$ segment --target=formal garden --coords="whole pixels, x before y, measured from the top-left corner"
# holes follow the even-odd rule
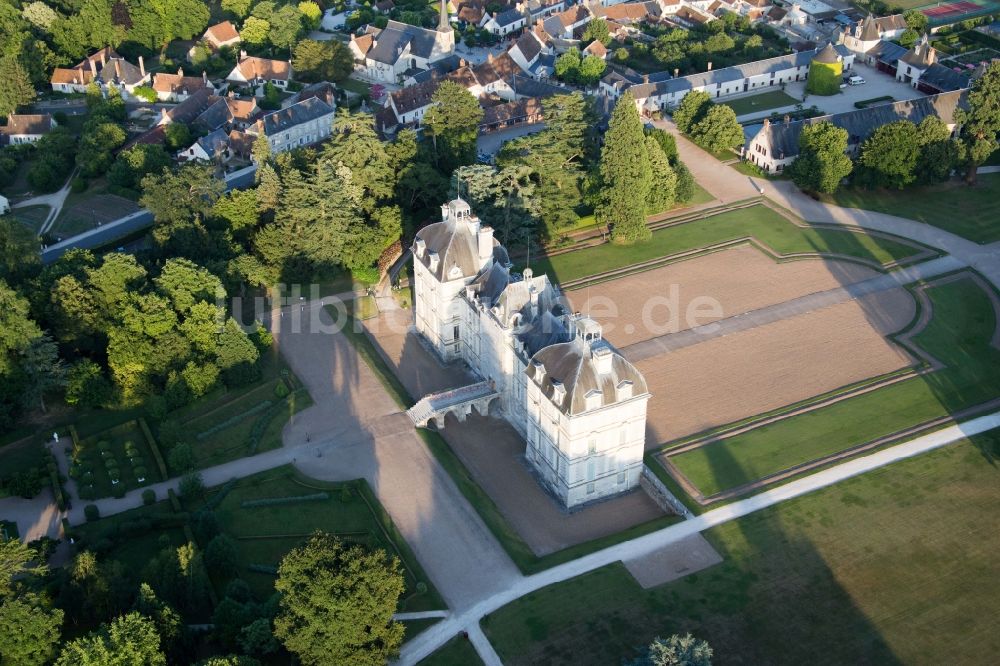
[[[721,564],[658,587],[642,590],[622,564],[615,564],[525,596],[483,619],[484,630],[505,664],[609,664],[632,658],[654,637],[689,632],[711,644],[717,663],[840,663],[989,662],[1000,645],[992,620],[998,586],[992,559],[1000,540],[990,517],[1000,510],[997,467],[991,463],[1000,453],[1000,435],[994,432],[879,469],[708,530],[704,535],[725,560]],[[977,638],[956,644],[941,640],[941,632],[952,629]]]
[[[125,422],[86,438],[80,439],[72,427],[69,475],[77,483],[77,494],[81,500],[91,500],[106,497],[123,497],[128,491],[165,480],[167,475],[160,453],[144,419]]]

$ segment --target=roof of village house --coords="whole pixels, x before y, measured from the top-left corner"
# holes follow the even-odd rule
[[[225,98],[216,97],[212,103],[200,114],[195,119],[192,123],[203,127],[209,131],[213,131],[223,126],[230,121],[232,117]]]
[[[510,49],[518,49],[528,64],[542,51],[542,45],[531,31],[525,31]]]
[[[364,56],[368,53],[372,46],[374,38],[371,33],[367,33],[360,36],[351,35],[351,39]]]
[[[485,108],[483,118],[479,125],[489,126],[500,123],[515,122],[523,118],[539,115],[543,112],[541,99],[530,97]]]
[[[515,7],[498,13],[493,16],[494,22],[501,27],[513,24],[525,18],[523,13]]]
[[[782,7],[775,5],[770,8],[766,16],[772,21],[778,22],[785,18],[788,12],[788,10]]]
[[[185,76],[181,68],[176,74],[160,73],[154,73],[152,86],[155,91],[167,93],[184,92],[190,93],[209,86],[207,80],[202,76]]]
[[[229,144],[232,151],[239,154],[246,155],[250,155],[256,137],[239,130],[232,130],[229,134]]]
[[[774,155],[780,157],[797,155],[799,151],[798,138],[804,126],[821,122],[828,122],[847,131],[850,144],[862,142],[880,126],[903,119],[916,123],[931,115],[935,115],[947,124],[952,124],[955,110],[960,107],[965,108],[967,104],[967,91],[962,90],[893,103],[873,106],[863,109],[787,123],[766,123],[760,132]]]
[[[398,59],[404,48],[409,45],[410,51],[413,55],[424,58],[430,58],[436,42],[437,31],[423,28],[390,20],[385,28],[375,35],[372,48],[368,51],[366,57],[372,60],[386,64],[394,64]]]
[[[0,126],[0,133],[9,136],[39,135],[47,133],[53,127],[53,120],[51,114],[12,114],[7,117],[7,126]]]
[[[560,94],[565,94],[569,91],[562,87],[545,81],[540,81],[533,78],[521,75],[515,75],[514,80],[513,87],[517,95],[538,98],[545,98]]]
[[[583,55],[592,55],[603,58],[607,55],[608,51],[606,47],[599,40],[595,40],[582,50]]]
[[[235,42],[240,40],[240,35],[233,24],[227,20],[207,28],[204,34],[204,39],[214,45],[219,46]]]
[[[936,61],[936,49],[931,48],[926,33],[917,44],[900,59],[910,65],[924,70]]]
[[[939,63],[934,63],[924,72],[920,75],[919,80],[920,84],[925,84],[941,92],[948,92],[962,89],[971,86],[971,77],[965,72],[957,71]]]
[[[270,136],[293,127],[325,116],[334,113],[334,109],[320,99],[313,97],[291,105],[285,108],[266,114],[255,123],[254,128],[257,134],[261,133]]]
[[[882,32],[901,30],[906,30],[908,27],[905,18],[903,14],[893,14],[893,15],[875,18],[874,22],[878,29]]]
[[[875,57],[879,61],[889,65],[893,65],[908,52],[906,48],[892,42],[880,40],[878,43],[866,52],[866,56]]]
[[[291,67],[289,62],[256,57],[252,56],[244,57],[237,65],[236,68],[242,75],[248,81],[256,79],[279,80],[290,80]]]
[[[807,66],[818,51],[809,50],[739,65],[656,82],[650,82],[629,87],[636,99],[644,99],[650,96],[669,94],[722,83],[730,82],[796,67]],[[842,56],[850,55],[850,50],[839,44],[832,47]]]
[[[335,106],[336,90],[335,84],[326,81],[322,81],[307,85],[290,98],[290,104],[314,97],[317,97],[331,106]]]
[[[862,25],[862,29],[860,37],[861,41],[871,41],[880,39],[880,33],[879,28],[873,17],[869,15],[864,21]]]
[[[108,46],[88,56],[72,68],[56,68],[51,78],[51,83],[58,83],[85,85],[94,80],[93,72],[96,68],[99,78],[107,82],[112,80],[131,85],[141,82],[144,76],[140,68],[127,61]],[[103,71],[107,65],[112,68],[107,72]]]
[[[840,56],[834,47],[832,42],[828,42],[826,46],[824,47],[814,56],[813,60],[816,62],[828,64],[833,64],[840,61]]]
[[[660,15],[659,6],[656,2],[627,2],[606,7],[595,8],[595,14],[597,17],[614,20],[620,22],[636,22],[645,20],[651,15],[656,16]]]
[[[226,98],[226,103],[233,118],[243,121],[247,121],[260,111],[255,98],[241,99],[230,96]]]
[[[195,143],[211,158],[222,153],[229,147],[229,138],[227,133],[222,129],[217,129],[198,139]]]
[[[200,115],[219,99],[207,88],[200,88],[194,92],[186,99],[172,108],[163,110],[162,113],[169,121],[190,124]]]
[[[647,394],[646,382],[640,372],[605,339],[588,343],[576,338],[572,341],[548,346],[535,353],[525,372],[539,387],[544,395],[562,412],[571,416],[586,412],[588,397],[599,396],[598,408],[617,403],[618,389],[624,384],[632,384],[631,396]],[[604,354],[611,354],[611,372],[600,374],[595,357]]]
[[[564,29],[569,27],[592,16],[592,13],[586,5],[580,4],[553,15],[545,19],[544,23],[550,34],[555,34],[562,31],[557,28],[554,31],[549,29],[550,21],[556,21],[551,25],[560,27]]]

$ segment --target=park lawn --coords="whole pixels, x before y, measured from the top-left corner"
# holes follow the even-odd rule
[[[647,591],[640,588],[620,563],[535,592],[484,618],[484,629],[505,664],[607,665],[632,657],[655,637],[688,632],[712,644],[715,664],[808,664],[993,663],[1000,641],[995,625],[1000,587],[994,560],[1000,541],[993,518],[1000,509],[1000,470],[988,461],[1000,454],[1000,433],[996,431],[888,466],[710,529],[704,535],[725,559],[721,564]]]
[[[427,629],[440,621],[440,618],[426,618],[428,619],[405,620],[399,621],[403,624],[404,630],[404,634],[403,643],[408,642]]]
[[[926,293],[933,307],[933,317],[926,328],[913,339],[915,344],[945,364],[946,368],[926,375],[912,378],[727,438],[670,458],[671,462],[706,496],[759,479],[799,464],[818,459],[875,439],[992,399],[1000,395],[1000,352],[990,344],[997,322],[989,296],[978,286],[967,279],[932,287]]]
[[[375,298],[369,295],[363,295],[346,302],[348,313],[358,320],[366,320],[378,316],[379,312]]]
[[[112,536],[121,524],[156,516],[176,516],[169,502],[164,500],[89,522],[73,528],[81,549],[96,550],[101,560],[117,560],[125,566],[125,570],[136,577],[140,575],[146,564],[166,546],[178,547],[188,542],[181,526],[161,527],[130,534],[126,537]]]
[[[40,230],[42,225],[46,220],[52,209],[47,205],[34,205],[13,209],[12,212],[16,219],[30,228],[37,234]]]
[[[231,460],[280,447],[283,427],[294,414],[312,405],[312,398],[275,351],[261,362],[261,379],[250,385],[233,389],[219,388],[194,403],[168,415],[167,419],[182,422],[188,435],[187,441],[194,454],[196,468],[211,467]],[[292,390],[284,400],[276,395],[276,388],[281,381]],[[255,427],[264,429],[255,449],[249,439]],[[163,446],[163,453],[169,464],[168,447]],[[256,424],[263,420],[268,420],[267,426]],[[179,474],[180,470],[171,470],[172,475]]]
[[[846,207],[860,208],[900,216],[933,225],[981,244],[1000,240],[1000,174],[980,174],[976,187],[969,187],[957,180],[937,185],[908,188],[900,191],[880,190],[869,191],[856,188],[843,188],[829,198],[830,202]]]
[[[419,662],[419,666],[479,666],[483,663],[469,639],[461,635],[456,635],[435,652]]]
[[[445,605],[407,545],[365,482],[361,480],[344,483],[328,483],[304,477],[289,465],[243,478],[234,484],[214,511],[222,530],[237,541],[239,567],[235,574],[247,581],[259,599],[267,599],[273,592],[274,575],[249,571],[249,565],[277,566],[284,555],[318,530],[336,534],[348,541],[383,550],[399,558],[406,582],[406,591],[400,602],[400,611],[441,610]],[[326,491],[330,498],[256,507],[241,507],[241,501],[311,495]],[[416,588],[421,581],[428,589],[420,594]],[[348,488],[349,501],[344,501],[344,487]],[[221,590],[226,581],[215,581]]]
[[[685,208],[715,201],[713,196],[696,182],[694,183],[694,193],[690,201],[682,203],[677,203],[669,209],[655,215],[648,217],[657,217],[676,210],[681,210]],[[561,235],[592,228],[598,227],[594,214],[589,214],[578,218],[577,222],[569,226],[554,229],[553,232]]]
[[[80,440],[80,448],[73,452],[70,473],[76,480],[81,499],[88,500],[123,494],[131,490],[165,480],[161,474],[151,448],[137,421],[128,421]],[[119,484],[113,483],[106,464],[113,459],[119,472]],[[138,454],[134,459],[130,460],[126,452],[126,445],[130,442],[134,445]],[[100,449],[101,444],[108,444],[108,449],[104,454]]]
[[[802,102],[781,90],[773,90],[761,94],[745,97],[721,103],[732,108],[737,116],[788,106],[795,105]]]
[[[654,231],[651,240],[631,246],[605,244],[536,260],[535,273],[544,272],[558,282],[563,283],[627,266],[750,236],[754,237],[779,254],[806,252],[831,253],[885,264],[911,256],[917,251],[913,246],[840,229],[815,226],[799,227],[767,206],[760,205],[738,210],[730,211]]]

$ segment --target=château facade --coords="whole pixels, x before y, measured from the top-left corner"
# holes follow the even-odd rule
[[[569,508],[631,490],[639,485],[645,440],[646,405],[650,396],[641,373],[604,339],[598,322],[572,311],[546,275],[535,276],[530,269],[513,273],[506,249],[494,237],[493,229],[483,224],[460,197],[442,206],[442,221],[419,230],[412,247],[414,259],[415,327],[424,340],[445,361],[463,361],[495,390],[503,416],[526,440],[525,458],[548,489]]]

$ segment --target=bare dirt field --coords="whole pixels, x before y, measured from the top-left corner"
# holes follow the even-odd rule
[[[637,362],[653,395],[648,408],[647,445],[653,447],[667,441],[794,403],[914,363],[908,354],[884,336],[908,325],[915,313],[915,301],[907,291],[899,287],[725,336]]]
[[[594,286],[566,292],[575,310],[587,311],[603,325],[605,338],[620,348],[666,334],[676,332],[806,295],[861,281],[879,275],[876,271],[851,262],[807,259],[779,263],[753,246],[743,245]]]
[[[569,513],[564,512],[556,500],[543,490],[523,460],[525,441],[507,422],[498,418],[479,416],[474,413],[462,424],[449,415],[442,435],[478,483],[497,505],[504,517],[536,555],[542,556],[570,546],[613,534],[664,515],[663,511],[641,490]],[[363,323],[410,394],[415,396],[460,386],[475,380],[461,364],[442,365],[407,327],[412,318],[412,310],[401,310],[382,314]]]

